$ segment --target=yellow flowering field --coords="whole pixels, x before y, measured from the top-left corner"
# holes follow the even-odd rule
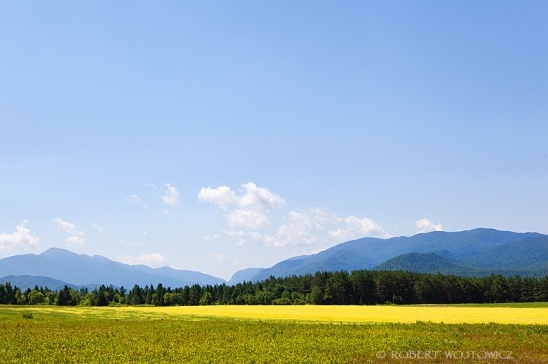
[[[548,308],[546,304],[521,304],[517,305],[435,306],[205,306],[183,307],[102,307],[0,306],[0,363],[253,363],[462,363],[548,363]]]
[[[291,306],[224,306],[196,306],[174,307],[133,307],[123,308],[124,311],[131,311],[137,313],[160,313],[168,315],[185,315],[263,319],[275,319],[305,321],[338,322],[374,322],[381,323],[386,322],[413,323],[419,321],[427,321],[439,323],[485,323],[520,324],[548,324],[548,307],[500,307],[482,306],[409,306],[325,306],[313,305]]]
[[[374,306],[331,306],[309,305],[270,306],[256,305],[245,306],[231,305],[205,306],[181,306],[159,307],[143,306],[111,307],[66,307],[44,306],[40,307],[41,311],[63,312],[72,313],[76,315],[100,315],[104,317],[120,318],[127,317],[179,317],[194,316],[239,318],[267,320],[271,319],[305,321],[332,322],[379,323],[387,322],[410,323],[421,321],[439,323],[490,323],[513,324],[548,324],[548,304],[503,304],[501,305],[429,305],[395,306],[386,305]]]

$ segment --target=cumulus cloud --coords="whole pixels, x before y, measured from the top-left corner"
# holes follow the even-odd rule
[[[65,241],[68,246],[72,248],[80,248],[84,246],[85,240],[85,233],[77,229],[75,225],[71,223],[60,218],[55,218],[54,221],[57,225],[60,228],[68,234],[69,236]]]
[[[142,185],[152,190],[159,196],[161,200],[165,205],[174,206],[181,202],[180,197],[179,191],[175,187],[169,183],[166,183],[159,187],[152,184],[147,183]],[[140,205],[144,207],[148,207],[147,203],[138,195],[134,194],[126,198],[126,200],[135,204]],[[169,212],[163,211],[167,214]]]
[[[251,182],[241,185],[242,189],[239,193],[234,191],[229,186],[221,186],[216,188],[204,187],[198,192],[198,199],[218,206],[225,216],[230,229],[222,231],[226,237],[240,245],[244,245],[249,241],[254,241],[266,245],[278,247],[292,246],[297,247],[311,247],[315,248],[329,246],[344,241],[368,236],[385,238],[389,236],[380,225],[371,219],[364,217],[360,218],[355,216],[341,217],[323,208],[312,208],[299,211],[290,211],[286,213],[283,221],[274,231],[267,231],[271,226],[271,211],[283,208],[286,204],[284,199],[265,188]]]
[[[16,226],[15,232],[11,233],[0,233],[0,252],[23,251],[33,250],[38,248],[40,239],[30,233],[30,229],[28,229],[25,225],[29,222],[25,220],[22,224]]]
[[[224,210],[227,210],[231,207],[239,205],[239,198],[234,191],[233,191],[227,186],[221,186],[217,188],[206,187],[201,189],[198,194],[198,199],[201,200],[213,203],[217,205]]]
[[[179,197],[179,193],[175,187],[167,183],[168,184],[164,184],[164,193],[161,198],[164,203],[168,205],[173,206],[179,203],[180,202]]]
[[[263,207],[276,208],[282,208],[285,204],[285,200],[279,196],[270,192],[268,189],[264,188],[258,187],[253,183],[250,182],[241,186],[247,191],[240,197],[240,208],[259,208]]]
[[[158,253],[152,253],[150,254],[141,254],[138,256],[126,256],[121,258],[121,261],[127,264],[138,265],[142,264],[154,268],[158,268],[167,266],[171,265],[168,259],[162,255]]]
[[[368,218],[359,218],[354,216],[350,216],[340,220],[340,226],[334,230],[329,231],[330,235],[340,241],[346,241],[366,236],[373,237],[380,237],[385,238],[389,236],[380,225],[379,225],[374,221]]]
[[[259,236],[250,234],[248,235],[256,240],[262,240],[264,244],[278,247],[291,246],[328,246],[345,241],[363,237],[378,237],[385,238],[389,236],[382,227],[372,220],[367,218],[359,218],[352,216],[343,218],[323,208],[314,208],[300,211],[290,211],[286,216],[283,223],[279,228],[276,234],[273,235],[263,234]]]
[[[434,231],[443,231],[443,227],[441,223],[435,224],[427,218],[423,218],[417,221],[416,220],[415,226],[418,228],[417,233],[424,233]]]
[[[229,223],[233,226],[244,227],[244,228],[255,229],[265,226],[269,224],[269,218],[268,213],[262,210],[253,210],[239,209],[235,210],[228,214],[227,218]]]
[[[259,187],[250,182],[242,185],[243,189],[242,195],[238,195],[227,186],[221,186],[216,188],[206,187],[201,189],[198,194],[198,199],[203,201],[212,203],[216,205],[226,212],[227,220],[231,226],[253,229],[257,229],[269,225],[270,221],[269,215],[271,210],[282,208],[285,204],[285,200],[278,195],[272,193],[267,188]]]
[[[298,212],[294,211],[290,211],[287,215],[284,222],[279,228],[275,236],[268,236],[264,238],[267,245],[280,246],[287,246],[312,245],[325,242],[325,226],[327,222],[337,218],[323,209],[308,209]]]

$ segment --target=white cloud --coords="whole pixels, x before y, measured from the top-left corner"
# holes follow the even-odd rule
[[[329,231],[329,234],[341,242],[363,237],[367,236],[370,237],[380,237],[385,238],[389,236],[380,225],[379,225],[374,221],[368,218],[359,218],[354,216],[350,216],[343,219],[340,226],[335,230]]]
[[[69,247],[77,249],[83,247],[85,242],[85,236],[71,235],[65,241],[66,243]]]
[[[268,214],[263,211],[246,210],[238,209],[240,210],[235,210],[228,214],[227,218],[230,225],[235,226],[252,229],[256,229],[260,228],[269,224],[269,219]]]
[[[126,200],[134,204],[144,206],[142,207],[147,207],[147,204],[143,201],[141,197],[135,194],[126,198]]]
[[[243,230],[224,230],[223,233],[231,237],[236,238],[241,238],[245,237],[247,233]]]
[[[246,241],[245,237],[249,235],[249,233],[243,230],[225,230],[222,232],[231,238],[231,239],[236,240],[237,244],[241,246],[245,245]]]
[[[70,234],[74,234],[76,235],[80,233],[81,232],[77,231],[75,225],[67,221],[63,220],[59,218],[55,218],[54,221],[56,223],[59,228],[63,229],[66,233]]]
[[[83,247],[85,242],[85,233],[81,231],[77,230],[75,225],[71,223],[60,218],[55,218],[54,221],[58,227],[65,231],[69,236],[65,241],[68,246],[75,249]]]
[[[249,182],[249,183],[242,185],[246,190],[245,194],[240,197],[240,207],[244,209],[258,209],[271,208],[275,209],[283,207],[285,204],[285,200],[278,195],[271,193],[268,189],[264,188],[258,187],[253,183]]]
[[[281,197],[271,192],[267,188],[259,187],[251,182],[242,185],[243,190],[239,195],[227,186],[221,186],[217,188],[206,187],[201,189],[198,194],[198,199],[214,204],[220,208],[224,213],[230,228],[222,232],[239,245],[244,245],[250,240],[266,245],[278,247],[292,246],[297,247],[320,247],[331,246],[335,243],[368,236],[385,238],[389,236],[380,225],[371,219],[365,217],[359,218],[354,216],[340,217],[324,208],[314,208],[297,211],[289,211],[286,215],[283,222],[276,230],[270,232],[266,230],[271,224],[271,211],[283,208],[286,201]]]
[[[24,225],[29,222],[25,220],[21,225],[17,225],[15,232],[11,233],[0,233],[0,252],[23,251],[33,250],[38,248],[40,239],[30,233],[30,229],[29,229]]]
[[[206,187],[201,189],[198,194],[198,199],[215,204],[225,211],[227,220],[231,226],[252,229],[257,229],[269,225],[270,221],[270,211],[274,209],[279,209],[285,205],[284,199],[278,195],[271,193],[267,188],[258,187],[252,182],[241,185],[245,191],[239,196],[227,186],[221,186],[217,188]]]
[[[219,234],[215,233],[214,233],[210,235],[203,235],[202,238],[206,241],[211,241],[218,240],[222,237]]]
[[[206,187],[200,190],[198,194],[198,199],[213,203],[217,205],[224,210],[226,210],[233,206],[237,206],[239,203],[239,199],[237,195],[227,186],[221,186],[217,188]]]
[[[162,255],[158,253],[152,253],[150,254],[141,254],[138,256],[127,256],[120,258],[123,263],[135,265],[140,264],[146,265],[153,268],[158,268],[167,266],[171,265],[168,259]]]
[[[214,260],[221,263],[225,261],[226,257],[221,253],[216,253],[214,256]]]
[[[385,238],[389,236],[380,225],[368,218],[359,218],[352,216],[343,218],[323,208],[306,209],[300,212],[290,211],[275,236],[264,235],[264,244],[281,247],[286,246],[330,246],[334,244],[354,239],[365,237],[380,237]]]
[[[441,223],[435,224],[426,218],[423,218],[417,221],[416,220],[415,226],[418,228],[417,233],[422,233],[434,231],[443,231],[443,227]]]
[[[180,202],[179,197],[179,193],[176,188],[169,184],[164,184],[164,193],[162,197],[162,201],[166,204],[172,206],[176,205]]]
[[[100,233],[104,231],[104,228],[99,225],[95,222],[93,222],[92,225],[92,229],[97,232]]]
[[[321,209],[308,209],[300,212],[290,211],[285,219],[285,223],[280,226],[275,237],[268,236],[265,241],[266,245],[283,246],[288,246],[313,245],[324,242],[324,225],[329,221],[337,218],[330,214],[325,210]]]

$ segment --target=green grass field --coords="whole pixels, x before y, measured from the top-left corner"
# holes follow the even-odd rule
[[[548,304],[525,305],[465,306],[282,306],[215,306],[193,307],[112,307],[101,308],[37,306],[0,306],[0,362],[5,363],[409,363],[426,362],[451,363],[548,363]],[[479,316],[478,310],[484,311],[485,323],[465,323],[467,312]],[[426,320],[412,321],[418,308]],[[520,313],[520,324],[511,323],[514,316]],[[446,323],[432,322],[442,317],[445,309]],[[460,321],[455,320],[455,310],[459,310]],[[364,317],[367,310],[373,313],[371,317]],[[428,320],[428,312],[432,313],[433,320]],[[504,315],[495,320],[490,320],[497,315]]]

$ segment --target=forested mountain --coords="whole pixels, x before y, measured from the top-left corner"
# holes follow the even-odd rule
[[[480,228],[472,230],[459,232],[435,232],[423,233],[408,237],[396,237],[388,239],[364,238],[342,243],[331,248],[313,255],[287,259],[271,267],[260,271],[248,280],[255,281],[263,280],[271,276],[280,277],[295,275],[313,274],[318,271],[329,271],[370,269],[405,270],[420,272],[455,274],[471,276],[483,276],[491,274],[543,276],[548,274],[548,236],[536,233],[519,233]]]
[[[386,270],[393,271],[395,270],[410,271],[421,273],[434,273],[443,272],[447,274],[451,273],[452,274],[466,276],[480,276],[483,272],[479,269],[461,265],[439,255],[435,253],[409,253],[407,254],[403,254],[394,258],[390,259],[375,267],[375,270]]]
[[[77,286],[86,286],[103,284],[108,285],[131,287],[136,284],[142,285],[162,283],[174,287],[197,284],[220,284],[226,281],[203,273],[184,270],[176,270],[168,267],[154,269],[143,265],[129,265],[113,261],[101,256],[90,256],[82,254],[76,254],[64,249],[52,248],[38,255],[32,254],[19,255],[0,259],[0,277],[11,276],[32,276],[47,277]]]
[[[289,258],[280,262],[269,268],[249,268],[235,273],[229,283],[233,285],[243,281],[252,282],[262,281],[272,276],[277,277],[301,276],[318,272],[330,272],[362,270],[402,270],[414,272],[452,274],[472,277],[487,276],[493,273],[508,276],[516,275],[542,277],[548,276],[548,235],[533,233],[518,233],[486,229],[477,229],[463,232],[430,232],[408,237],[396,237],[388,239],[364,238],[346,242],[316,254]],[[113,261],[104,257],[76,254],[63,249],[53,248],[39,254],[27,254],[0,259],[0,280],[11,282],[24,287],[40,286],[45,277],[60,281],[56,283],[52,282],[53,288],[65,283],[72,287],[95,287],[99,284],[129,287],[137,284],[142,286],[161,283],[165,286],[178,287],[195,284],[212,285],[226,283],[222,279],[198,272],[172,269],[167,267],[155,269],[142,265],[129,265]]]

